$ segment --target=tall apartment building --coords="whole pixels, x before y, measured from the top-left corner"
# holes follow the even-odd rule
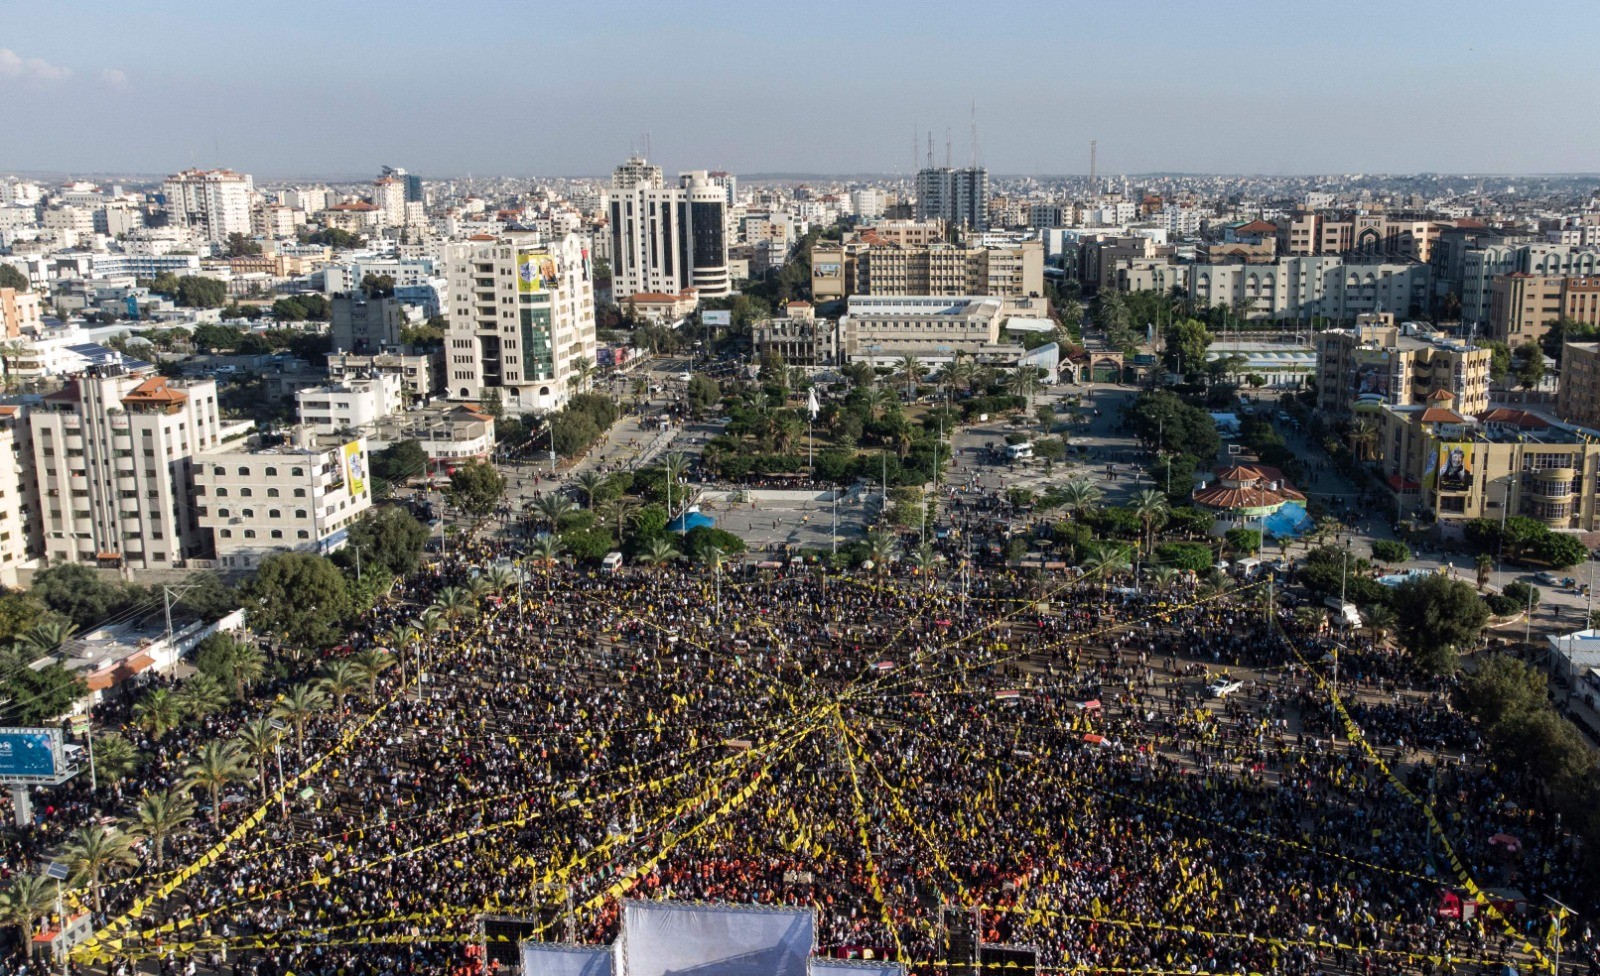
[[[24,331],[35,333],[41,328],[41,303],[38,296],[30,292],[20,291],[9,287],[0,289],[0,336],[9,339],[18,338]]]
[[[18,585],[17,570],[38,549],[39,529],[37,522],[37,484],[30,434],[23,408],[15,405],[0,406],[0,585],[14,587]]]
[[[1337,256],[1281,257],[1271,264],[1200,264],[1160,267],[1156,263],[1102,254],[1101,275],[1112,274],[1111,282],[1125,290],[1152,290],[1180,282],[1196,304],[1203,306],[1245,306],[1250,318],[1305,320],[1317,317],[1349,322],[1361,315],[1387,312],[1402,316],[1421,315],[1431,302],[1431,267],[1414,262],[1349,263]]]
[[[381,172],[381,177],[391,177],[400,181],[404,188],[404,203],[425,203],[426,199],[422,178],[418,175],[409,173],[403,168],[384,166]]]
[[[922,169],[916,176],[916,214],[918,220],[942,220],[951,226],[981,231],[988,229],[988,214],[989,178],[986,168],[953,169],[948,167]]]
[[[1363,316],[1354,329],[1329,329],[1317,334],[1318,356],[1317,391],[1319,411],[1343,416],[1359,411],[1377,411],[1385,405],[1403,406],[1422,403],[1441,391],[1448,393],[1455,409],[1469,416],[1488,410],[1490,350],[1445,337],[1403,334],[1391,315],[1386,313]]]
[[[1561,419],[1591,428],[1600,429],[1600,343],[1566,343],[1563,348],[1558,390],[1557,413]]]
[[[45,396],[28,417],[39,490],[44,557],[51,563],[70,562],[139,569],[180,568],[186,559],[205,554],[207,541],[199,526],[189,490],[196,456],[220,446],[221,432],[214,381],[183,382],[131,374],[114,362],[69,379],[63,388]]]
[[[334,295],[330,300],[330,330],[333,351],[363,355],[372,355],[398,346],[401,341],[402,316],[399,299],[392,297],[375,298],[360,291]]]
[[[406,222],[406,185],[403,179],[385,174],[373,182],[372,202],[381,211],[381,221],[384,226],[404,226]]]
[[[450,287],[449,325],[446,340],[446,387],[449,398],[479,402],[489,390],[497,391],[507,413],[552,411],[560,408],[575,390],[580,362],[595,363],[595,315],[590,257],[578,236],[569,234],[559,241],[537,244],[512,234],[495,241],[454,246],[448,260]]]
[[[1496,339],[1512,346],[1539,341],[1551,323],[1562,317],[1593,325],[1600,325],[1600,277],[1573,277],[1515,272],[1493,277],[1490,290],[1489,333]]]
[[[812,252],[813,296],[817,301],[858,296],[960,296],[1033,297],[1043,295],[1043,243],[1036,240],[1005,247],[962,247],[944,244],[905,247],[857,242],[815,245]]]
[[[162,189],[169,224],[199,232],[208,240],[221,243],[232,233],[251,234],[251,213],[252,177],[227,170],[207,170],[191,169],[169,177],[163,182]]]
[[[223,570],[254,570],[265,557],[281,552],[300,551],[326,554],[345,547],[350,525],[371,507],[372,490],[366,438],[319,440],[302,427],[292,430],[290,444],[267,447],[248,444],[207,453],[193,464],[199,527],[210,536],[210,547]]]
[[[1277,225],[1278,248],[1281,253],[1297,256],[1359,254],[1371,256],[1403,257],[1425,262],[1429,260],[1432,244],[1439,234],[1440,225],[1433,221],[1392,218],[1383,214],[1341,213],[1298,211]]]
[[[610,205],[612,244],[613,293],[620,302],[633,294],[648,293],[677,294],[692,286],[704,297],[723,297],[732,292],[728,253],[728,186],[703,170],[681,173],[679,187],[665,187],[660,168],[633,156],[613,173]]]

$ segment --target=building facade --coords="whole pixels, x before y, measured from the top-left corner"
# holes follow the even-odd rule
[[[1377,411],[1383,406],[1422,403],[1439,390],[1449,393],[1457,409],[1471,415],[1488,409],[1491,350],[1453,339],[1429,334],[1407,334],[1387,314],[1372,316],[1352,329],[1332,329],[1317,333],[1317,393],[1319,410],[1344,417],[1358,411]]]
[[[851,296],[838,330],[838,360],[842,363],[863,360],[879,365],[893,365],[909,354],[930,363],[948,362],[960,354],[976,359],[1015,360],[1023,350],[1020,345],[1001,344],[1001,326],[1005,309],[1001,299],[986,297],[903,297]]]
[[[198,523],[210,537],[210,546],[220,567],[225,570],[253,570],[270,554],[295,551],[329,554],[346,545],[350,525],[371,507],[372,491],[366,437],[320,444],[308,430],[296,428],[288,445],[267,447],[246,445],[211,452],[195,460],[194,475]]]
[[[988,215],[989,177],[986,169],[980,168],[953,169],[948,167],[922,169],[916,176],[916,214],[918,221],[941,220],[950,226],[982,231],[988,229]]]
[[[233,232],[248,235],[252,232],[251,210],[252,177],[227,170],[207,170],[191,169],[169,177],[163,182],[162,189],[169,224],[196,232],[209,241],[221,243]]]
[[[222,435],[214,381],[184,382],[132,374],[118,364],[109,364],[70,378],[62,389],[45,396],[29,417],[40,498],[44,556],[51,564],[62,562],[141,569],[180,568],[187,559],[204,555],[208,546],[190,497],[191,472],[196,456],[219,447]]]
[[[447,394],[454,400],[479,401],[487,395],[497,395],[507,413],[547,412],[559,409],[582,384],[583,363],[595,364],[595,314],[589,254],[575,234],[542,245],[513,233],[493,242],[457,246],[449,262],[450,308],[446,345]]]
[[[812,296],[819,301],[856,296],[989,296],[1009,298],[1037,297],[1043,295],[1044,261],[1042,241],[1029,241],[1006,247],[965,247],[938,243],[916,247],[858,241],[816,244],[812,253]]]
[[[1540,340],[1553,322],[1565,318],[1591,325],[1600,325],[1600,277],[1577,277],[1514,272],[1493,277],[1490,294],[1489,330],[1492,337],[1513,347]]]
[[[669,187],[663,184],[660,169],[635,156],[617,169],[613,176],[610,209],[613,293],[619,301],[642,292],[677,294],[693,286],[705,297],[724,297],[733,291],[728,253],[728,188],[703,170],[682,173],[679,186]]]
[[[393,297],[372,298],[361,292],[333,295],[330,301],[330,330],[333,351],[360,355],[371,355],[398,347],[401,343],[401,329],[403,324],[400,301]]]
[[[1600,343],[1566,343],[1563,347],[1557,399],[1557,414],[1562,420],[1600,430]]]

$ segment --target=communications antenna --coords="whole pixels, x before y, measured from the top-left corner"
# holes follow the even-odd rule
[[[979,155],[978,148],[978,132],[976,116],[975,98],[971,103],[971,168],[975,170],[978,166]]]
[[[932,137],[932,131],[928,129],[926,148],[926,167],[931,170],[934,166],[934,153]]]
[[[1097,180],[1096,176],[1097,158],[1097,140],[1091,139],[1090,146],[1089,185],[1089,193],[1091,197],[1095,196],[1097,192]]]
[[[951,168],[951,129],[947,125],[946,142],[945,169]]]

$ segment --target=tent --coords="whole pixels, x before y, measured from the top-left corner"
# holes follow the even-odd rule
[[[667,525],[667,530],[675,532],[686,532],[698,527],[712,527],[715,523],[714,519],[699,512],[690,510],[669,521]]]

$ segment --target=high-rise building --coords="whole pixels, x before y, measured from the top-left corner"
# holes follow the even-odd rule
[[[421,177],[417,175],[409,173],[403,168],[383,166],[381,177],[393,177],[403,182],[406,203],[425,203],[425,193]]]
[[[406,186],[403,177],[381,176],[373,184],[373,204],[380,208],[383,226],[403,226],[406,221]]]
[[[989,178],[986,168],[954,169],[947,167],[920,170],[916,176],[917,216],[919,220],[941,219],[951,226],[980,231],[988,229],[988,212]]]
[[[818,242],[812,252],[812,295],[819,300],[864,296],[987,296],[1017,298],[1042,296],[1044,287],[1044,253],[1041,241],[1028,241],[1006,247],[964,247],[940,243],[904,246],[882,243],[876,233],[870,232],[857,239],[842,244]]]
[[[452,246],[448,259],[450,290],[446,357],[447,395],[454,400],[480,401],[493,392],[508,413],[554,411],[583,386],[583,363],[595,364],[595,318],[590,255],[578,236],[570,234],[557,241],[536,243],[532,235],[509,234],[494,241]]]
[[[120,363],[111,363],[70,378],[62,389],[45,396],[29,416],[39,489],[45,558],[52,564],[62,562],[146,569],[180,568],[186,559],[203,555],[208,548],[189,490],[197,455],[220,446],[221,434],[216,385],[210,380],[182,383],[162,377],[130,374]]]
[[[393,297],[369,297],[360,291],[332,296],[330,300],[330,330],[334,352],[370,355],[399,346],[402,323],[400,301]]]
[[[640,293],[679,294],[692,286],[704,297],[720,297],[731,293],[727,224],[727,189],[703,170],[681,173],[679,187],[664,187],[660,169],[635,156],[617,168],[612,179],[611,210],[613,293],[619,302]]]
[[[211,241],[221,243],[232,233],[249,235],[251,231],[251,200],[253,181],[249,175],[226,170],[205,170],[191,169],[169,177],[163,183],[162,191],[169,224],[198,231]]]
[[[1538,342],[1553,322],[1565,318],[1591,325],[1600,325],[1600,277],[1582,277],[1514,272],[1492,278],[1490,293],[1489,331],[1493,338],[1514,347],[1530,342]]]
[[[1492,350],[1444,336],[1403,334],[1391,313],[1359,315],[1355,329],[1330,329],[1317,333],[1318,359],[1317,394],[1319,411],[1329,415],[1347,416],[1357,412],[1374,412],[1386,405],[1404,406],[1424,403],[1442,391],[1448,395],[1453,408],[1471,416],[1489,408],[1489,372]]]

